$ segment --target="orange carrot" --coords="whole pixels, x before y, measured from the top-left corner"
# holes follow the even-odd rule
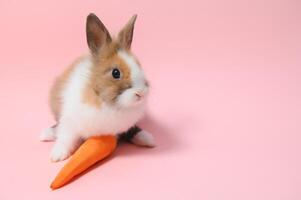
[[[74,154],[67,163],[61,170],[52,183],[50,187],[54,189],[60,188],[72,180],[72,178],[81,173],[90,167],[97,162],[105,158],[111,154],[115,150],[117,143],[116,137],[111,135],[106,135],[108,136],[103,136],[93,137],[86,140]]]

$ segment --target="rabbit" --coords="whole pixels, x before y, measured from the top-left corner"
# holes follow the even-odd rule
[[[147,80],[138,60],[131,51],[131,45],[133,36],[134,26],[137,16],[133,16],[119,33],[116,38],[112,38],[106,27],[95,14],[91,13],[87,16],[86,25],[86,36],[90,54],[79,58],[72,63],[56,80],[50,92],[50,106],[57,124],[42,131],[40,138],[41,141],[56,141],[51,151],[50,158],[53,162],[61,161],[68,158],[77,148],[80,142],[90,137],[105,134],[114,134],[121,139],[128,141],[140,146],[153,147],[155,143],[153,135],[146,131],[139,128],[136,124],[145,115],[147,97],[149,92],[149,85]]]

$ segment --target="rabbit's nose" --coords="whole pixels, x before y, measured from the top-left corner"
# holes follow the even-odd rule
[[[135,94],[138,98],[142,98],[143,97],[143,93],[141,92],[135,92]]]

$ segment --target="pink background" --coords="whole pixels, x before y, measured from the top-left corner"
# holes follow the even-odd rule
[[[300,129],[301,107],[301,38],[301,6],[299,0],[230,0],[226,1],[218,0],[205,1],[197,0],[174,1],[170,0],[143,1],[139,0],[76,1],[0,0],[0,109],[1,113],[0,162],[0,200],[23,199],[145,199],[268,200],[301,200],[301,161],[300,157],[301,143]],[[133,49],[140,59],[151,82],[152,87],[148,117],[141,123],[144,128],[154,133],[158,146],[153,149],[144,149],[129,145],[121,146],[109,160],[60,190],[50,191],[49,184],[64,163],[53,164],[48,160],[52,143],[39,143],[38,134],[44,128],[54,123],[47,104],[48,91],[53,80],[74,58],[88,51],[85,36],[85,17],[90,12],[95,12],[113,33],[117,32],[133,13],[138,13]]]

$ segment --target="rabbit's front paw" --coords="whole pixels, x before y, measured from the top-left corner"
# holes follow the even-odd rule
[[[54,141],[56,137],[55,136],[55,131],[53,127],[50,127],[45,129],[40,133],[39,137],[40,141]]]
[[[55,144],[51,152],[50,158],[52,162],[56,162],[65,160],[66,159],[70,156],[71,152],[70,150],[63,145],[61,144]]]

